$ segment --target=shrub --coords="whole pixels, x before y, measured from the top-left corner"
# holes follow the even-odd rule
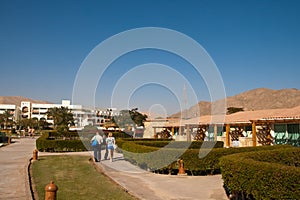
[[[41,139],[39,138],[36,142],[37,149],[40,151],[53,152],[71,152],[88,151],[81,140],[57,140]]]
[[[54,130],[48,131],[43,131],[43,132],[42,136],[37,139],[36,143],[37,149],[40,151],[55,152],[74,152],[81,151],[92,150],[91,146],[90,145],[90,139],[95,135],[95,131],[90,131],[90,129],[86,129],[85,131],[76,131],[58,132]],[[127,133],[121,132],[113,132],[113,136],[117,138],[125,138],[132,137],[125,134]],[[102,134],[106,134],[108,133],[102,132]]]
[[[62,139],[61,135],[55,131],[44,131],[41,137],[39,137],[36,141],[36,146],[39,151],[56,152],[69,152],[69,151],[73,152],[82,151],[87,151],[86,146],[89,147],[89,140],[80,140],[77,134],[77,132],[70,132],[69,137],[67,138]]]
[[[0,132],[0,143],[8,143],[8,139],[10,138],[7,137],[5,132]]]
[[[220,141],[215,142],[205,141],[206,142],[200,141],[187,142],[185,141],[172,141],[172,144],[171,141],[172,140],[163,140],[159,141],[151,140],[153,141],[135,140],[137,141],[133,141],[137,144],[147,146],[157,147],[162,148],[160,147],[173,148],[181,148],[196,149],[200,149],[204,143],[207,146],[211,146],[214,148],[223,148],[224,144],[224,142]],[[169,146],[166,145],[170,144]]]
[[[152,142],[154,143],[162,141],[162,142],[165,141],[167,143],[174,140],[168,139],[161,139],[145,138],[129,138],[115,137],[116,139],[116,141],[119,147],[122,148],[122,145],[126,142],[136,142],[134,143],[141,142]]]
[[[139,142],[130,141],[124,142],[123,140],[122,148],[125,159],[135,164],[145,166],[143,167],[152,171],[166,171],[166,169],[171,170],[177,170],[178,168],[176,163],[179,158],[183,159],[185,164],[185,168],[190,174],[194,175],[198,175],[215,174],[220,173],[219,159],[224,156],[244,152],[255,151],[259,151],[269,149],[286,148],[291,146],[285,146],[281,145],[273,146],[248,147],[240,148],[219,148],[207,149],[203,148],[200,152],[199,149],[192,149],[168,148],[161,148],[150,146],[140,145]],[[167,163],[164,165],[162,164]]]
[[[229,192],[237,195],[238,196],[244,196],[249,199],[300,199],[300,170],[299,166],[300,158],[300,148],[291,147],[289,148],[255,152],[250,152],[232,155],[221,158],[220,163],[224,183],[229,190]]]

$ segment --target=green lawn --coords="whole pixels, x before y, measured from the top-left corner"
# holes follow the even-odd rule
[[[76,200],[115,199],[130,200],[135,199],[127,193],[119,186],[113,182],[107,177],[96,170],[89,160],[90,157],[84,156],[45,156],[39,157],[39,161],[33,162],[32,167],[33,182],[38,193],[39,199],[44,199],[45,195],[45,187],[52,179],[58,187],[57,196],[57,200]]]

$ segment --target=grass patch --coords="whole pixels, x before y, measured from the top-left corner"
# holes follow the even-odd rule
[[[119,186],[113,182],[107,177],[97,171],[92,165],[89,160],[90,157],[86,156],[70,156],[67,155],[63,156],[47,156],[39,157],[39,161],[33,162],[32,167],[32,174],[33,180],[39,199],[44,199],[45,195],[45,187],[52,179],[58,187],[57,196],[57,200],[65,200],[69,199],[76,200],[114,199],[131,200],[135,198],[130,195]]]

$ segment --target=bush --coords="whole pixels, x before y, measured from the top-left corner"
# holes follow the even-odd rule
[[[206,142],[200,141],[187,142],[185,141],[172,141],[172,144],[171,141],[171,140],[152,141],[136,140],[135,143],[140,145],[156,147],[163,148],[161,147],[172,148],[181,148],[196,149],[200,149],[203,144],[204,144],[207,146],[211,146],[214,148],[223,148],[224,144],[224,142],[220,141],[215,142],[205,141]],[[169,146],[166,145],[170,144]]]
[[[0,143],[8,143],[8,139],[10,138],[7,137],[5,132],[0,132]]]
[[[53,130],[51,131],[44,131],[44,133],[48,134],[48,138],[57,139],[79,139],[79,136],[77,131],[66,131],[60,132]]]
[[[134,143],[143,142],[147,142],[155,144],[151,146],[153,146],[156,144],[154,143],[162,142],[166,142],[166,144],[167,144],[172,141],[174,140],[168,139],[161,139],[145,138],[124,138],[116,137],[116,141],[119,147],[122,148],[122,145],[126,142],[136,142]],[[150,146],[152,145],[147,145]]]
[[[56,152],[70,152],[87,151],[86,145],[88,148],[89,146],[89,140],[80,140],[77,134],[77,132],[70,132],[70,137],[62,139],[61,140],[61,135],[59,134],[55,131],[44,131],[41,137],[39,137],[36,141],[36,146],[39,151]],[[60,135],[60,139],[56,139],[59,137]]]
[[[291,146],[285,146],[281,145],[273,146],[248,147],[238,148],[219,148],[207,149],[203,148],[200,152],[199,149],[162,148],[155,147],[151,146],[140,145],[139,142],[122,142],[122,148],[125,159],[137,165],[142,166],[146,169],[157,172],[164,171],[177,170],[178,168],[176,161],[180,158],[184,159],[185,168],[189,174],[194,175],[220,174],[219,159],[224,156],[243,152],[258,151],[270,149],[286,148]]]
[[[43,131],[42,136],[37,139],[36,143],[37,149],[40,151],[55,152],[72,152],[83,151],[92,150],[90,143],[91,138],[95,135],[95,131],[90,131],[90,129],[86,129],[85,131],[76,131],[58,132],[54,130],[48,131]],[[117,138],[125,138],[131,137],[126,134],[127,133],[121,132],[113,132],[113,136]],[[100,131],[100,133],[105,134],[107,135],[108,133]]]
[[[230,193],[236,194],[238,196],[243,196],[249,199],[300,199],[300,170],[299,166],[300,160],[300,148],[290,147],[291,148],[277,149],[265,151],[242,153],[223,157],[220,161],[220,165],[224,182]]]
[[[40,151],[53,152],[73,152],[88,151],[81,140],[56,140],[42,139],[38,139],[36,142],[37,149]]]

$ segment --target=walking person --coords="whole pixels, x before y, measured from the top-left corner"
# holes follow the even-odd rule
[[[35,136],[35,129],[33,127],[31,130],[31,137],[34,138]]]
[[[105,149],[104,160],[106,160],[108,159],[108,149],[107,145],[106,140],[107,137],[105,133],[104,132],[102,138],[103,136],[103,141],[102,146],[103,144]]]
[[[94,152],[94,158],[95,162],[100,162],[101,160],[101,144],[103,141],[103,139],[101,135],[100,135],[98,131],[96,133],[91,140],[92,145]]]
[[[29,125],[27,128],[28,136],[31,137],[31,127]]]
[[[113,162],[113,157],[115,142],[115,138],[113,137],[111,131],[108,135],[108,137],[106,139],[106,143],[109,153],[110,157],[110,161]]]

